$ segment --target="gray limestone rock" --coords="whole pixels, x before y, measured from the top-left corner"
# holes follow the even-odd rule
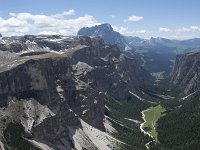
[[[176,58],[174,68],[172,74],[172,83],[176,85],[180,88],[183,89],[185,94],[189,94],[194,92],[198,90],[200,90],[200,52],[190,52],[192,53],[187,53],[182,55],[178,55]]]
[[[4,135],[11,123],[16,122],[20,124],[24,127],[24,134],[25,140],[29,141],[34,147],[46,149],[53,149],[64,150],[73,149],[76,143],[72,137],[78,133],[83,135],[87,134],[82,131],[83,126],[82,123],[87,124],[88,127],[96,128],[100,131],[106,131],[103,123],[105,108],[104,102],[105,96],[111,96],[120,101],[127,101],[129,98],[129,91],[137,93],[143,84],[143,80],[141,74],[143,70],[136,59],[127,58],[121,54],[119,49],[114,46],[108,45],[101,39],[96,37],[92,38],[84,36],[77,36],[79,37],[67,38],[61,43],[68,42],[68,49],[58,50],[56,46],[50,46],[54,51],[46,53],[36,53],[33,55],[15,56],[11,59],[6,60],[0,68],[0,110],[2,115],[0,117],[0,125],[4,125],[0,130],[1,134],[0,139],[5,147],[12,147],[9,142],[11,139]],[[87,141],[85,148],[95,148],[93,141]],[[26,36],[25,39],[34,40],[40,37],[33,36]],[[54,41],[60,41],[60,36],[54,37]]]

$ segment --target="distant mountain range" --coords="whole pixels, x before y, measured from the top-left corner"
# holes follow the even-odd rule
[[[187,40],[173,40],[159,37],[157,38],[143,39],[139,37],[129,36],[125,36],[116,31],[114,31],[111,25],[106,23],[106,24],[97,25],[92,27],[85,27],[81,29],[78,31],[78,35],[93,36],[98,36],[102,38],[106,43],[113,44],[117,45],[120,50],[127,56],[140,59],[145,69],[152,73],[155,72],[160,72],[164,71],[168,74],[169,74],[172,68],[170,68],[174,65],[172,64],[176,54],[179,54],[192,51],[196,51],[196,50],[200,49],[200,39],[198,38],[191,39]]]
[[[93,36],[98,36],[105,40],[106,42],[111,44],[115,44],[122,50],[128,50],[142,48],[140,47],[151,49],[158,49],[160,50],[162,48],[167,49],[165,48],[172,50],[177,53],[187,52],[194,49],[200,48],[200,38],[196,38],[187,40],[173,40],[159,37],[157,38],[144,39],[139,37],[131,36],[125,36],[116,31],[114,31],[111,25],[106,23],[104,24],[98,25],[91,27],[85,27],[81,29],[78,31],[78,35]]]

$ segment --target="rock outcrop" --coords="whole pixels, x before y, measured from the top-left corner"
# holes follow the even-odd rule
[[[176,85],[181,89],[184,90],[184,94],[189,94],[194,92],[200,90],[200,52],[190,52],[192,53],[187,53],[182,55],[178,55],[176,58],[174,67],[172,75],[172,83]]]
[[[11,52],[13,51],[7,48],[5,52],[9,51],[9,55],[4,55],[4,60],[0,67],[0,109],[1,113],[0,120],[0,142],[0,147],[7,149],[21,149],[13,143],[12,132],[12,128],[19,128],[23,127],[24,131],[18,134],[23,135],[23,139],[33,146],[25,145],[28,149],[62,150],[75,149],[95,149],[99,148],[99,144],[91,137],[91,131],[99,134],[106,139],[102,144],[103,148],[107,149],[120,142],[104,133],[105,129],[103,122],[105,108],[104,101],[105,95],[110,96],[120,101],[125,101],[130,98],[129,91],[136,93],[139,92],[140,86],[143,86],[143,79],[141,75],[143,71],[137,60],[133,59],[127,58],[121,54],[119,49],[114,46],[105,44],[103,40],[98,38],[80,37],[68,37],[60,39],[60,37],[54,37],[54,44],[62,47],[51,46],[52,51],[45,53],[36,53],[32,55],[19,55]],[[39,37],[29,36],[34,41]],[[42,40],[36,44],[41,43],[46,40]],[[17,52],[23,51],[21,47]]]

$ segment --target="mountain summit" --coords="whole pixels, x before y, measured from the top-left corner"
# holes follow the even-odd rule
[[[131,49],[131,47],[127,42],[123,35],[122,35],[118,32],[114,31],[111,25],[107,23],[99,25],[98,25],[91,27],[85,27],[79,30],[77,34],[79,35],[92,36],[98,36],[102,38],[106,43],[113,44],[117,45],[121,51],[123,50],[127,50]]]

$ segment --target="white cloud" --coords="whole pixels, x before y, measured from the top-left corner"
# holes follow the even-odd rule
[[[75,10],[73,9],[69,9],[71,10],[65,11],[64,10],[63,15],[75,15]]]
[[[142,34],[147,33],[147,31],[143,29],[144,30],[139,30],[135,32],[138,34]]]
[[[124,35],[132,35],[136,32],[135,31],[131,31],[128,29],[124,27],[118,26],[112,26],[114,30]]]
[[[66,11],[59,14],[51,15],[32,14],[30,13],[9,13],[10,17],[6,19],[0,17],[0,33],[1,33],[5,36],[15,35],[30,34],[38,34],[45,33],[52,34],[54,33],[68,35],[72,35],[76,34],[79,29],[83,27],[88,27],[99,24],[96,19],[92,16],[87,14],[83,16],[71,19],[68,19],[64,17],[67,15],[71,15],[75,13],[75,11],[73,10],[68,10],[70,11]]]
[[[110,15],[111,18],[114,19],[117,17],[114,15]]]
[[[114,30],[124,35],[131,36],[137,35],[146,34],[152,33],[152,31],[148,31],[144,29],[140,30],[136,30],[135,32],[135,30],[131,30],[127,28],[120,26],[112,26]]]
[[[130,21],[135,22],[143,20],[145,18],[142,16],[129,16],[128,19],[124,20],[126,22]]]
[[[145,38],[149,38],[154,36],[167,38],[174,39],[189,39],[197,37],[200,38],[200,26],[193,26],[195,25],[188,27],[176,28],[172,28],[160,27],[157,31],[155,30],[149,30],[145,29],[137,30],[132,30],[126,27],[118,26],[112,26],[114,30],[119,32],[124,35],[131,36],[137,36]]]
[[[62,12],[63,13],[52,15],[52,17],[59,18],[64,18],[66,16],[70,16],[75,15],[75,10],[74,9],[70,9],[70,10]]]
[[[183,28],[176,29],[176,32],[200,32],[200,27],[196,26],[191,26],[187,28],[185,27],[181,27]]]
[[[164,38],[168,38],[171,39],[183,40],[195,38],[195,36],[191,35],[170,35]]]
[[[42,31],[37,34],[39,35],[55,35],[60,34],[58,32],[48,31]]]
[[[159,32],[170,32],[171,30],[172,29],[161,27],[159,28]]]

